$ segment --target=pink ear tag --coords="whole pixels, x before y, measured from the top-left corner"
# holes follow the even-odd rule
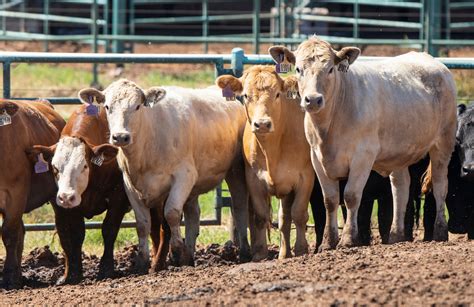
[[[92,157],[91,159],[91,163],[92,163],[100,167],[103,163],[105,159],[103,153],[100,154],[100,155]]]
[[[0,115],[0,126],[6,126],[11,124],[11,117],[7,112],[5,109],[3,112],[4,113]]]
[[[222,96],[226,98],[227,101],[234,101],[235,99],[235,94],[231,88],[230,85],[227,85],[226,87],[222,89]]]
[[[89,102],[87,105],[86,110],[86,114],[91,116],[95,116],[98,115],[99,111],[99,109],[97,105],[96,97],[94,95],[94,101],[92,101],[92,97],[89,97]]]
[[[34,166],[35,172],[36,173],[38,174],[48,172],[49,168],[48,163],[44,160],[43,155],[41,152],[38,156],[38,160],[35,164]]]

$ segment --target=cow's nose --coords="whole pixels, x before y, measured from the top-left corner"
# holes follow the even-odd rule
[[[309,106],[318,107],[322,105],[323,101],[323,96],[320,94],[311,94],[305,96],[305,102],[307,106]]]
[[[58,199],[61,204],[64,204],[68,203],[70,204],[74,202],[76,198],[75,193],[67,193],[63,192],[58,194]]]
[[[253,122],[253,125],[252,130],[255,132],[262,133],[266,133],[272,131],[272,123],[271,119],[267,118],[263,119],[260,119]]]
[[[129,145],[131,138],[129,133],[114,133],[112,136],[112,142],[114,145],[121,146]]]

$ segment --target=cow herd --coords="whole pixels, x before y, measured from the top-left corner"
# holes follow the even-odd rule
[[[138,244],[137,269],[142,272],[164,270],[169,259],[176,265],[193,265],[200,215],[198,196],[215,188],[222,180],[226,180],[232,199],[232,216],[236,230],[240,262],[267,259],[267,233],[271,220],[270,200],[273,195],[279,199],[278,223],[280,234],[279,259],[291,257],[290,232],[292,221],[296,227],[295,257],[309,252],[306,231],[309,202],[315,219],[317,238],[316,249],[324,250],[370,243],[370,222],[374,200],[378,201],[379,230],[383,243],[393,243],[413,239],[414,216],[417,221],[420,213],[422,182],[425,195],[424,218],[425,240],[448,240],[448,231],[474,236],[474,108],[456,104],[456,88],[451,74],[445,66],[427,54],[413,52],[384,61],[368,62],[356,61],[361,51],[353,46],[336,51],[326,42],[314,36],[301,44],[295,52],[281,46],[274,46],[268,51],[278,65],[249,67],[241,78],[220,76],[215,85],[205,89],[191,89],[171,86],[143,89],[133,82],[123,79],[114,82],[102,91],[91,88],[81,90],[78,95],[83,104],[74,111],[66,124],[47,100],[31,102],[0,100],[0,213],[3,217],[2,237],[6,250],[3,278],[5,288],[21,287],[21,262],[24,234],[22,215],[50,201],[54,207],[56,227],[66,259],[64,276],[57,283],[78,283],[82,277],[82,246],[85,235],[84,220],[107,211],[103,225],[104,253],[100,261],[99,278],[111,277],[114,272],[113,246],[123,217],[132,207],[137,221]],[[340,204],[344,204],[345,225],[339,238],[337,212]],[[278,73],[293,66],[296,74],[284,77]],[[181,237],[180,224],[184,215],[185,239]],[[445,217],[445,202],[449,211],[449,222]],[[149,236],[153,242],[150,260]]]

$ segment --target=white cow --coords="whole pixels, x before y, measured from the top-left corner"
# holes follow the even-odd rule
[[[139,253],[142,259],[142,265],[148,265],[149,258],[148,237],[150,230],[150,208],[159,208],[171,228],[171,238],[170,243],[174,261],[178,264],[192,264],[196,240],[199,230],[199,207],[197,201],[198,196],[216,187],[225,178],[232,196],[234,217],[239,236],[241,260],[250,260],[250,250],[247,238],[248,214],[247,210],[248,194],[246,189],[241,140],[246,120],[244,109],[240,103],[226,101],[218,88],[210,89],[189,89],[177,87],[154,87],[144,91],[133,82],[123,79],[113,83],[102,92],[92,89],[84,89],[78,94],[83,101],[90,101],[94,98],[106,107],[110,133],[110,142],[120,147],[117,158],[124,175],[125,186],[137,220],[137,229],[139,237]],[[184,246],[180,231],[180,223],[183,211],[187,227]]]
[[[451,74],[445,66],[428,54],[411,52],[388,60],[373,62],[355,62],[361,51],[354,47],[343,48],[339,51],[334,50],[329,43],[314,37],[301,44],[294,54],[285,47],[277,46],[271,47],[269,52],[277,62],[291,63],[296,66],[302,108],[306,109],[305,130],[307,139],[311,146],[312,162],[323,189],[328,221],[322,248],[335,248],[338,242],[337,209],[339,202],[339,179],[348,178],[344,193],[344,200],[348,209],[348,217],[342,233],[340,246],[352,246],[357,244],[357,214],[363,189],[372,169],[385,176],[390,176],[395,207],[394,212],[395,218],[390,235],[390,242],[403,240],[405,211],[409,193],[410,178],[408,167],[429,153],[432,167],[434,192],[437,209],[434,240],[447,240],[447,228],[444,212],[444,202],[447,190],[447,166],[454,147],[456,127],[456,88]]]

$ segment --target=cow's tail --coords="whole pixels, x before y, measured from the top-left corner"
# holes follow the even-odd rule
[[[432,190],[432,166],[431,162],[430,162],[427,168],[422,177],[422,190],[421,188],[422,193],[426,195],[428,193]]]

